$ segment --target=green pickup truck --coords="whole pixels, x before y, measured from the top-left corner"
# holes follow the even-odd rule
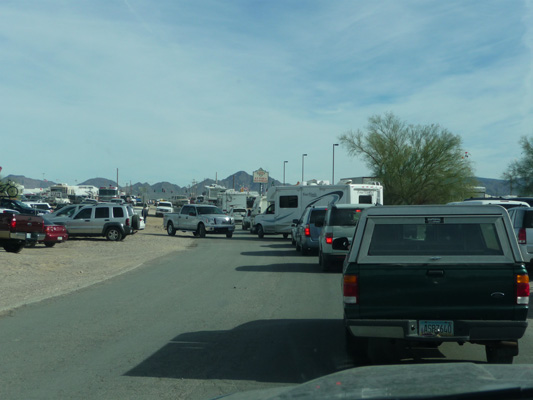
[[[528,276],[507,211],[499,206],[485,205],[481,206],[437,205],[433,206],[389,206],[368,208],[362,213],[355,232],[350,250],[344,262],[342,284],[347,347],[355,355],[372,357],[372,352],[383,351],[392,343],[399,342],[407,346],[437,347],[444,342],[473,343],[485,346],[488,363],[512,363],[514,356],[518,355],[518,341],[526,331],[530,289]],[[347,238],[338,238],[333,245],[338,247],[348,246]]]

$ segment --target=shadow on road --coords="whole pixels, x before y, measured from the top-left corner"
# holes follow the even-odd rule
[[[234,270],[241,272],[279,272],[302,273],[323,273],[322,268],[316,263],[283,263],[281,264],[258,265],[242,266],[238,267]]]
[[[346,369],[366,365],[362,358],[354,358],[348,355],[345,345],[343,320],[290,320],[260,320],[247,323],[229,330],[217,331],[203,331],[184,333],[176,337],[147,359],[126,373],[127,376],[203,380],[241,380],[278,383],[300,383]],[[389,353],[385,355],[386,362],[395,364],[449,362],[473,362],[467,360],[447,359],[437,348],[402,350],[403,357],[392,360]],[[384,350],[388,346],[378,346]]]
[[[130,376],[185,379],[215,379],[248,380],[262,382],[299,383],[354,366],[353,362],[345,351],[342,320],[260,320],[247,323],[226,331],[203,331],[180,334],[158,351],[126,374]]]

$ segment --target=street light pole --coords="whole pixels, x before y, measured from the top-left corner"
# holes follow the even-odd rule
[[[288,164],[288,161],[284,161],[283,168],[283,186],[285,186],[285,168],[287,162]]]
[[[303,186],[304,178],[304,157],[308,155],[306,154],[302,154],[302,179],[301,183]]]
[[[333,148],[332,146],[333,152],[331,153],[333,153],[332,170],[332,183],[330,184],[334,185],[335,184],[335,180],[334,176],[335,176],[334,172],[335,168],[335,147],[340,145],[338,144],[333,144]]]

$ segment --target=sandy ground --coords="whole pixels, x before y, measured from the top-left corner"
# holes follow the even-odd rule
[[[25,248],[19,254],[7,253],[0,247],[0,313],[4,314],[17,307],[44,299],[64,294],[93,284],[141,266],[146,262],[172,252],[182,250],[193,243],[194,239],[191,233],[172,237],[168,236],[163,228],[162,219],[149,214],[145,229],[126,237],[122,242],[110,242],[103,238],[74,238],[50,248],[40,244],[33,248]]]

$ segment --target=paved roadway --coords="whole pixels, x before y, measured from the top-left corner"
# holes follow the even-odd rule
[[[354,361],[346,356],[343,342],[340,285],[340,273],[321,273],[315,256],[301,257],[286,239],[269,236],[262,240],[238,230],[232,239],[216,236],[198,239],[192,248],[163,257],[129,273],[80,291],[19,309],[0,319],[0,399],[209,399],[225,393],[298,383],[354,366]],[[441,361],[457,360],[485,362],[484,350],[481,346],[444,344],[439,351],[425,354]],[[530,332],[521,342],[521,354],[515,363],[533,363],[531,336]]]

